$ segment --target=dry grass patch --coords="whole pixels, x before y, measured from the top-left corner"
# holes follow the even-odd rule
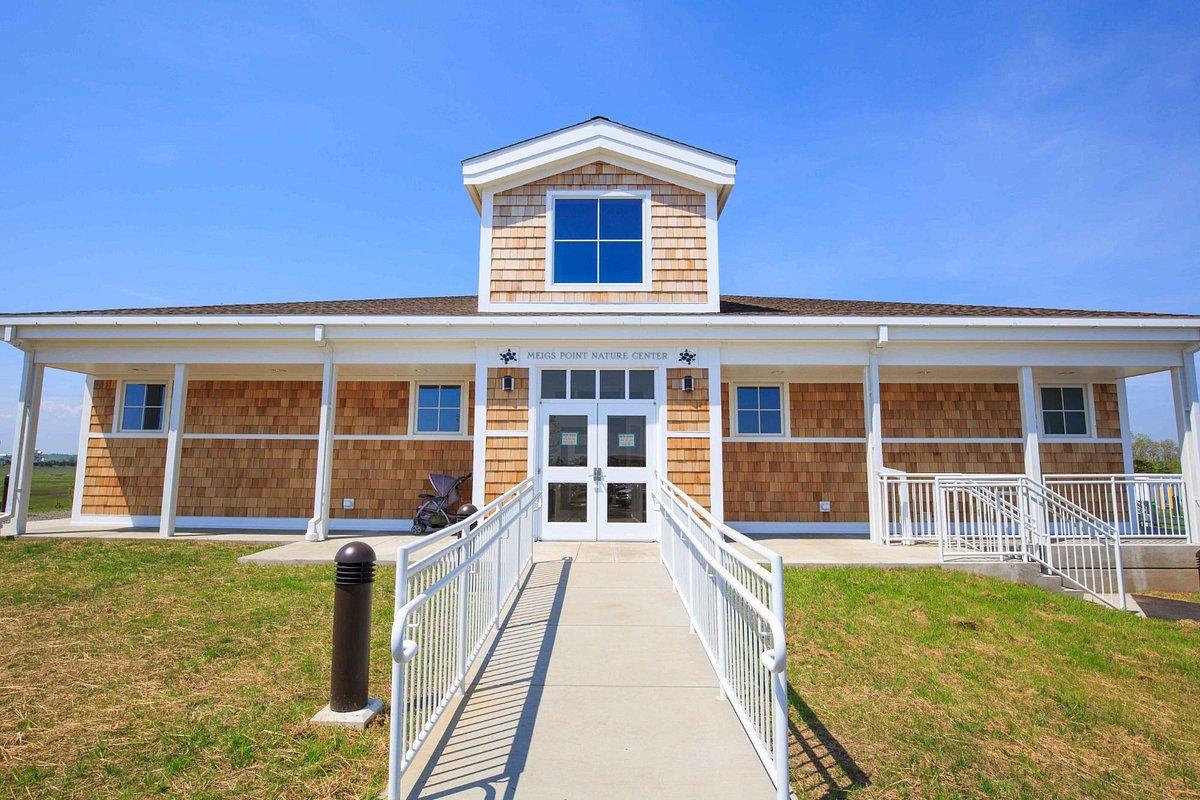
[[[1200,629],[1134,617],[1071,598],[956,572],[936,570],[790,569],[787,574],[789,665],[792,699],[794,787],[800,797],[929,798],[990,797],[1019,798],[1200,798]]]
[[[119,798],[159,795],[184,798],[373,797],[382,787],[386,769],[386,725],[360,733],[307,727],[306,720],[327,701],[332,588],[330,567],[267,567],[237,564],[235,558],[258,548],[223,544],[21,540],[0,545],[0,665],[0,797]],[[394,573],[381,569],[377,591],[372,686],[377,697],[389,685],[387,639],[391,611],[386,592]]]

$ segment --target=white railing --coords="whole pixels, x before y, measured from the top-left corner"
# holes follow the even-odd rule
[[[1023,475],[935,475],[933,493],[937,508],[936,521],[940,555],[943,562],[970,560],[1019,560],[1039,563],[1044,571],[1101,602],[1115,608],[1126,609],[1120,533],[1115,526],[1052,489]]]
[[[399,800],[402,776],[455,694],[465,690],[467,675],[499,618],[504,601],[513,593],[532,558],[532,546],[538,522],[538,495],[532,479],[526,479],[467,519],[398,549],[395,609],[391,643],[393,657],[388,790],[388,800]]]
[[[789,798],[788,743],[788,707],[783,596],[783,557],[714,519],[711,514],[672,483],[662,478],[656,492],[661,526],[660,544],[662,560],[689,615],[692,631],[696,633],[716,673],[721,691],[731,704],[774,783],[779,800]],[[742,552],[734,543],[748,549],[753,555]]]
[[[1046,486],[1081,507],[1112,524],[1124,539],[1186,539],[1188,535],[1186,490],[1182,474],[1144,474],[1088,475],[1046,475]]]
[[[1031,511],[1025,476],[936,476],[933,480],[932,494],[936,508],[937,539],[943,561],[970,559],[985,557],[1005,559],[1025,559],[1036,531],[1036,525]]]
[[[884,516],[885,542],[909,544],[922,541],[936,542],[938,538],[936,520],[936,505],[934,499],[934,476],[905,473],[893,470],[885,470],[880,476],[882,495],[881,509]]]

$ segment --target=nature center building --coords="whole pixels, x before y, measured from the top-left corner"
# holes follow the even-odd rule
[[[721,295],[720,218],[735,184],[736,160],[598,118],[464,160],[462,180],[481,218],[478,296],[0,314],[4,341],[24,351],[9,512],[11,530],[24,533],[43,368],[50,367],[87,375],[72,522],[155,527],[169,534],[178,526],[297,530],[322,539],[332,530],[406,530],[430,472],[473,476],[463,496],[480,506],[531,476],[541,491],[541,539],[654,540],[657,484],[664,477],[728,525],[749,533],[869,534],[877,541],[921,539],[933,510],[920,499],[928,476],[965,474],[1020,475],[1061,491],[1130,533],[1182,534],[1197,529],[1200,409],[1193,355],[1200,341],[1200,317],[1164,314]],[[1172,376],[1185,470],[1155,490],[1157,517],[1135,491],[1125,379],[1168,369]]]

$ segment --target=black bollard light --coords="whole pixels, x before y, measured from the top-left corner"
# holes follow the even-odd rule
[[[352,542],[339,549],[335,557],[333,641],[330,700],[330,709],[337,713],[357,711],[367,707],[372,603],[376,554],[370,546],[361,542]]]

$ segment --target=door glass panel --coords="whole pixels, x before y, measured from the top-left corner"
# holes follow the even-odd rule
[[[607,487],[607,523],[643,523],[647,521],[646,508],[646,483],[610,483]]]
[[[541,374],[541,399],[566,399],[566,370],[544,370]]]
[[[596,370],[571,370],[570,395],[572,399],[595,399],[596,395]]]
[[[654,400],[654,370],[629,370],[629,389],[628,398],[634,400]]]
[[[548,483],[548,512],[547,521],[552,522],[587,522],[587,505],[588,485],[584,483]]]
[[[646,443],[645,439],[646,419],[644,415],[609,415],[607,419],[608,445],[607,467],[646,467]]]
[[[600,399],[624,399],[625,393],[625,370],[600,370],[600,384],[599,395]]]
[[[550,415],[549,422],[548,460],[547,467],[588,467],[588,417],[584,415]]]

